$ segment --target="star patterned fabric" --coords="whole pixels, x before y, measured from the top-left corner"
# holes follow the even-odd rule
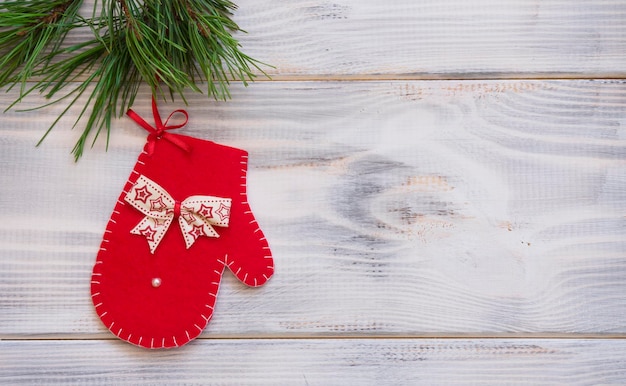
[[[223,214],[229,213],[232,199],[210,196],[193,196],[189,197],[178,204],[171,195],[155,182],[141,174],[132,190],[123,199],[146,216],[132,229],[131,233],[146,237],[150,250],[153,254],[173,221],[177,215],[179,224],[184,237],[187,249],[191,247],[200,236],[219,237],[219,233],[212,226],[228,227],[229,217]],[[218,217],[214,216],[214,207],[218,207]],[[175,209],[178,205],[181,214],[177,214]],[[150,197],[158,197],[154,199],[147,199]]]

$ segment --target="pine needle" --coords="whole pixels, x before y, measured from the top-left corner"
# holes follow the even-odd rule
[[[155,96],[168,94],[174,99],[177,95],[185,102],[185,92],[202,92],[198,84],[206,83],[206,95],[223,101],[231,97],[228,88],[231,81],[251,82],[258,72],[265,75],[261,67],[266,65],[244,54],[233,33],[242,31],[232,18],[236,5],[228,0],[104,0],[99,6],[97,1],[92,14],[88,19],[77,13],[83,0],[11,0],[0,2],[0,87],[19,88],[19,95],[9,109],[32,92],[42,93],[50,102],[41,107],[54,103],[66,103],[66,107],[41,138],[40,144],[65,114],[77,103],[84,103],[74,125],[82,124],[83,131],[72,152],[77,160],[81,157],[90,138],[92,147],[104,129],[108,143],[112,120],[121,115],[133,104],[141,82],[146,82]],[[67,33],[78,27],[93,32],[93,38],[70,46],[63,46]]]

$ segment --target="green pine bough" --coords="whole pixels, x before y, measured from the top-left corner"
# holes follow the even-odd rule
[[[28,94],[38,92],[51,102],[38,108],[64,101],[67,106],[42,137],[41,142],[69,109],[80,100],[86,100],[74,125],[84,121],[84,129],[72,152],[76,160],[80,158],[90,137],[93,145],[101,133],[105,131],[108,144],[112,120],[131,107],[137,94],[140,83],[145,82],[151,89],[153,96],[185,99],[185,92],[205,92],[209,97],[225,100],[230,97],[228,87],[230,81],[240,81],[246,84],[255,78],[255,71],[265,74],[261,68],[264,64],[244,54],[233,34],[241,30],[231,17],[237,5],[227,0],[105,0],[100,4],[96,1],[92,15],[84,18],[79,12],[83,0],[7,0],[0,2],[0,87],[19,91],[16,100],[6,110],[13,108]],[[87,29],[94,34],[90,39],[71,45],[63,44],[68,33],[76,29]]]

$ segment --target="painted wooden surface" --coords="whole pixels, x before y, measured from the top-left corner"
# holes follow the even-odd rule
[[[626,77],[626,3],[621,0],[507,0],[424,0],[420,1],[400,0],[383,1],[373,0],[238,0],[235,20],[247,33],[238,36],[246,53],[275,67],[266,71],[274,77],[306,80],[324,78],[348,79],[365,77],[442,79],[545,77]],[[90,13],[93,0],[85,0],[85,13]],[[75,39],[90,35],[89,31],[75,33]]]
[[[70,130],[72,115],[39,148],[33,147],[63,105],[28,113],[6,112],[0,124],[0,383],[150,384],[163,381],[191,384],[391,384],[446,383],[625,384],[626,290],[626,80],[626,3],[614,1],[436,2],[312,1],[240,0],[237,21],[251,33],[241,38],[247,53],[276,65],[273,81],[260,81],[247,88],[234,84],[231,102],[208,102],[200,95],[189,98],[190,120],[183,133],[250,150],[249,192],[251,205],[273,249],[277,275],[264,287],[250,290],[225,274],[214,317],[201,339],[179,350],[149,352],[115,341],[95,316],[89,295],[89,274],[110,212],[145,140],[145,133],[127,118],[115,121],[108,152],[102,139],[75,165],[69,152],[80,133]],[[149,117],[149,95],[142,93],[133,108]],[[0,106],[8,106],[14,95],[0,92]],[[33,96],[19,107],[28,108],[43,102]],[[161,106],[163,112],[181,107],[172,102]]]
[[[596,384],[623,384],[626,373],[626,347],[617,341],[571,340],[495,340],[347,339],[328,340],[320,339],[265,339],[248,341],[226,339],[213,341],[202,341],[175,351],[159,351],[146,355],[138,349],[122,342],[66,341],[0,342],[0,367],[9,366],[14,370],[9,374],[0,374],[0,382],[8,384],[30,383],[61,384],[123,384],[142,385],[163,383],[172,384],[205,384],[234,385],[243,384],[292,385],[344,385],[383,384],[404,385],[427,384],[536,384],[573,385]]]
[[[626,3],[619,0],[511,0],[507,1],[491,0],[387,1],[365,0],[315,1],[242,0],[238,2],[240,8],[238,21],[249,34],[240,39],[251,54],[277,66],[276,73],[282,75],[300,75],[305,79],[312,74],[338,76],[389,75],[393,76],[444,77],[531,77],[540,74],[570,75],[587,77],[591,74],[603,76],[626,75]]]

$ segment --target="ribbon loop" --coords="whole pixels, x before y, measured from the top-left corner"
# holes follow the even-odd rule
[[[188,114],[186,110],[180,109],[173,111],[167,118],[163,127],[163,130],[171,130],[178,129],[184,127],[187,123],[189,118]],[[168,125],[169,122],[172,117],[177,114],[183,114],[185,119],[182,123],[174,125]]]
[[[131,234],[146,236],[152,255],[159,244],[173,221],[177,218],[187,249],[191,247],[200,236],[213,237],[220,237],[213,226],[228,227],[230,215],[231,199],[212,196],[191,196],[181,202],[176,200],[158,184],[141,174],[135,184],[125,195],[124,200],[146,216],[131,230]]]
[[[154,95],[152,98],[152,111],[156,128],[152,126],[133,110],[129,108],[126,114],[133,120],[143,128],[150,133],[148,136],[149,145],[147,150],[149,155],[153,153],[156,140],[160,139],[164,139],[177,146],[187,152],[191,150],[190,145],[177,136],[173,136],[168,133],[167,130],[174,130],[184,127],[187,123],[189,118],[188,114],[185,110],[181,109],[176,110],[170,114],[163,124]],[[168,125],[171,118],[175,115],[180,113],[184,115],[185,120],[181,123],[173,125]]]

